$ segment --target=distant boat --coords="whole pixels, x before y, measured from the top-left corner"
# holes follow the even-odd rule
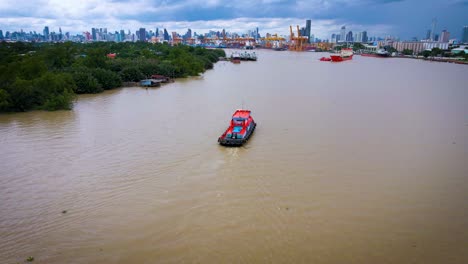
[[[319,61],[331,61],[332,59],[331,58],[323,57],[319,59],[321,60]]]
[[[376,57],[383,58],[390,57],[390,53],[383,49],[380,49],[378,50],[374,53],[362,53],[361,56],[370,57]]]
[[[219,144],[226,146],[241,146],[249,139],[256,127],[256,124],[251,115],[251,111],[243,109],[237,109],[233,115],[229,126],[226,130],[218,139]]]
[[[236,63],[237,64],[241,62],[241,57],[239,53],[235,52],[231,54],[231,61],[232,63]]]
[[[332,61],[335,62],[339,62],[349,60],[351,60],[353,56],[353,52],[352,48],[342,48],[339,54],[334,54],[330,56]]]

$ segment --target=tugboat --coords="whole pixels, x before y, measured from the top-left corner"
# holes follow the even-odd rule
[[[229,126],[227,129],[218,139],[219,144],[226,146],[241,146],[249,139],[256,127],[256,124],[251,115],[250,116],[251,111],[243,109],[237,109],[233,115]]]
[[[353,52],[352,48],[342,48],[340,54],[336,55],[332,55],[330,56],[332,61],[335,62],[339,62],[347,60],[351,60],[353,56]]]

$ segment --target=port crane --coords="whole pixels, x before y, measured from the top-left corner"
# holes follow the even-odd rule
[[[290,28],[290,39],[291,45],[290,43],[289,49],[293,51],[303,51],[307,42],[308,38],[307,36],[301,36],[299,27],[297,24],[297,36],[294,35],[293,30],[291,25]]]

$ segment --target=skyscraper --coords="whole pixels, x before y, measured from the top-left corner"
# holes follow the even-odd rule
[[[461,39],[462,43],[468,43],[468,26],[464,26],[462,33],[462,37]]]
[[[1,31],[0,29],[0,39],[3,39],[4,38],[3,33],[2,29]]]
[[[49,40],[49,30],[48,26],[45,26],[43,32],[44,38],[46,41]]]
[[[311,43],[310,39],[311,31],[311,20],[306,20],[305,35],[306,36],[308,37],[308,43]]]
[[[97,39],[97,29],[96,28],[92,28],[92,37],[93,41],[96,41]]]
[[[141,41],[145,42],[146,40],[146,32],[145,28],[140,28],[138,34],[138,40]]]
[[[353,42],[353,35],[352,31],[349,31],[347,35],[346,36],[346,41],[349,42]]]
[[[362,34],[362,42],[368,42],[368,40],[367,31],[363,31]]]
[[[343,40],[344,41],[346,37],[346,27],[344,26],[342,26],[341,31],[340,37],[339,39]],[[338,41],[338,37],[337,39]]]
[[[443,43],[449,42],[450,34],[448,31],[444,30],[441,33],[439,40],[439,42],[445,42]]]
[[[165,27],[164,30],[164,40],[169,41],[170,39],[169,35]]]
[[[126,35],[125,37],[125,32],[122,28],[122,30],[120,30],[120,37],[121,41],[125,41]]]
[[[437,23],[437,19],[435,18],[433,18],[432,23],[431,29],[430,40],[433,41],[435,40],[435,31]]]
[[[431,30],[429,29],[428,31],[427,29],[426,38],[424,39],[429,40],[430,40],[431,36]]]

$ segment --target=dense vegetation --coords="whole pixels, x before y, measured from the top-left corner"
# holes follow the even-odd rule
[[[214,63],[226,53],[222,50],[208,50],[203,48],[180,45],[170,46],[166,44],[134,43],[113,43],[105,42],[85,44],[68,42],[64,43],[11,43],[1,42],[0,47],[0,112],[19,111],[25,111],[35,109],[54,110],[71,108],[75,94],[88,93],[97,93],[110,89],[122,86],[122,82],[129,82],[138,81],[154,74],[164,75],[172,78],[193,76],[212,68]],[[106,56],[110,53],[116,53],[116,57],[113,59]]]

